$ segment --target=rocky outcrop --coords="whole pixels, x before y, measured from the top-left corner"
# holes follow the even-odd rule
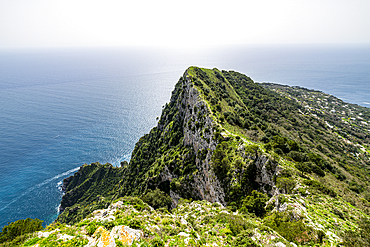
[[[127,226],[122,225],[118,226],[115,226],[110,232],[105,229],[105,228],[101,226],[97,228],[97,229],[93,235],[92,238],[89,238],[89,243],[85,246],[90,247],[96,246],[99,247],[113,247],[117,246],[116,243],[116,239],[120,241],[122,244],[126,245],[131,246],[134,241],[139,241],[143,236],[143,232],[140,230],[136,230],[129,227]]]
[[[175,104],[182,122],[183,138],[184,145],[192,148],[196,156],[195,160],[197,171],[192,177],[191,183],[183,184],[182,190],[191,191],[191,197],[212,202],[219,202],[226,207],[226,202],[225,189],[213,170],[211,166],[211,162],[214,151],[219,143],[217,138],[215,138],[215,131],[219,125],[214,119],[209,106],[207,102],[194,84],[191,77],[186,70],[182,78],[180,87],[182,91],[178,97],[172,97],[171,102]],[[278,192],[273,178],[278,174],[279,170],[278,163],[270,161],[266,155],[259,155],[251,157],[243,153],[245,160],[253,159],[257,170],[256,172],[255,181],[259,186],[259,190],[272,195]],[[160,175],[159,183],[169,182],[178,177],[170,171],[167,166],[164,168]],[[172,190],[169,193],[173,200],[172,208],[176,206],[177,202],[183,195]],[[224,140],[230,140],[230,134],[224,132],[222,136]],[[163,135],[167,131],[165,127],[159,125],[158,129],[163,129]]]
[[[280,168],[277,162],[275,162],[271,161],[266,155],[260,155],[260,156],[256,158],[256,162],[255,162],[257,170],[256,174],[256,178],[255,180],[260,186],[260,190],[271,195],[276,195],[274,194],[279,193],[279,191],[276,187],[274,180],[274,177],[278,175],[278,173],[282,170],[281,166]]]
[[[220,139],[216,137],[216,130],[223,128],[216,121],[208,104],[203,95],[195,84],[187,69],[176,87],[175,92],[171,98],[170,104],[175,107],[182,126],[183,145],[191,148],[196,157],[195,159],[196,171],[191,176],[191,180],[181,184],[181,190],[168,189],[167,193],[170,195],[173,200],[172,207],[176,207],[178,200],[182,197],[190,197],[195,199],[206,200],[212,202],[219,202],[226,207],[227,201],[226,191],[230,188],[219,180],[212,168],[212,157]],[[254,160],[253,162],[256,167],[255,181],[258,185],[258,190],[273,195],[278,192],[274,180],[279,171],[278,163],[270,161],[267,155],[260,154],[252,157],[241,150],[243,156],[245,160]],[[170,188],[170,186],[162,186],[168,184],[179,177],[168,167],[164,166],[158,177],[155,187],[160,187],[163,191],[163,187]],[[172,125],[165,122],[159,122],[157,129],[161,131],[161,136],[165,135],[171,131]],[[222,139],[226,141],[230,139],[232,135],[226,132],[221,133]],[[160,118],[168,121],[168,117],[164,114]],[[236,177],[233,182],[238,181]]]
[[[189,75],[185,71],[183,83],[184,93],[182,100],[178,104],[179,111],[184,117],[184,124],[183,128],[184,140],[184,144],[192,146],[197,156],[196,161],[196,165],[199,171],[194,177],[194,186],[200,198],[212,202],[219,202],[225,206],[225,197],[223,189],[210,166],[211,157],[218,143],[214,137],[214,131],[216,125],[211,117],[211,112],[206,102],[202,99],[198,90],[194,86]],[[206,154],[203,160],[200,153]]]
[[[196,156],[195,160],[197,171],[192,177],[191,183],[183,184],[185,190],[191,192],[191,197],[212,202],[219,202],[226,206],[224,191],[219,181],[210,166],[211,157],[218,143],[214,137],[214,133],[216,125],[211,117],[211,113],[207,104],[202,98],[200,93],[194,85],[190,76],[185,72],[182,78],[180,87],[182,88],[182,94],[177,98],[173,98],[170,100],[176,100],[176,107],[182,119],[183,141],[185,146],[190,146]],[[160,174],[160,183],[171,180],[178,177],[175,174],[171,173],[166,166]],[[173,200],[173,207],[177,206],[177,202],[181,195],[175,191],[171,190],[170,195]],[[159,125],[159,129],[164,128]],[[162,132],[165,133],[166,129]]]

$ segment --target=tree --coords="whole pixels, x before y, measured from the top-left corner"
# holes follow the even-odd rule
[[[279,189],[280,188],[284,189],[287,194],[291,193],[294,188],[296,184],[296,181],[295,183],[294,178],[283,177],[279,177],[278,179],[277,177],[276,185]]]
[[[301,171],[302,175],[303,177],[304,175],[304,173],[310,173],[311,171],[311,165],[310,167],[307,163],[309,162],[304,162],[306,163],[299,163],[295,165],[298,170]]]
[[[266,213],[266,208],[265,210],[266,203],[268,200],[268,198],[266,194],[258,192],[259,191],[253,190],[251,195],[246,197],[243,201],[241,210],[243,211],[247,211],[248,212],[253,213],[257,216],[261,217],[262,216]]]
[[[172,201],[171,197],[162,191],[158,189],[152,190],[149,189],[147,193],[142,197],[142,200],[151,206],[155,209],[161,208],[165,207],[169,209],[171,205]]]

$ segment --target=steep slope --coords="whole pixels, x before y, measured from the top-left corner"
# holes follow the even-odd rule
[[[141,138],[134,149],[125,180],[122,186],[125,190],[124,194],[130,194],[139,195],[149,189],[159,188],[172,196],[175,204],[178,197],[204,199],[211,201],[219,201],[224,203],[223,192],[218,181],[212,178],[212,173],[209,169],[209,164],[210,156],[207,151],[212,151],[216,148],[217,142],[213,137],[216,126],[210,116],[208,108],[204,101],[201,100],[199,93],[193,85],[189,77],[186,72],[176,86],[169,104],[166,105],[163,111],[157,127],[152,130],[149,134]]]
[[[258,152],[253,152],[253,157],[246,153],[244,149],[248,144],[233,137],[223,129],[216,116],[212,113],[211,105],[207,100],[206,93],[211,94],[211,90],[206,82],[215,82],[214,87],[228,89],[236,100],[237,96],[232,87],[218,70],[208,70],[208,75],[199,68],[191,67],[185,73],[176,86],[169,104],[165,106],[160,120],[157,127],[152,130],[149,134],[140,139],[136,146],[124,180],[123,186],[125,195],[140,195],[148,189],[159,188],[170,195],[174,200],[173,207],[179,197],[221,202],[224,206],[230,198],[231,177],[238,180],[245,179],[245,192],[239,192],[244,195],[258,185],[254,184],[257,169],[261,169],[268,161],[267,157],[262,158]],[[229,167],[239,158],[240,162],[248,156],[258,167],[247,169],[248,165],[240,164],[240,171],[229,177],[225,176]],[[216,148],[220,142],[229,141],[222,148],[238,147],[232,150],[234,157],[225,155],[222,150]],[[270,180],[268,178],[258,180],[261,186],[266,185],[275,186],[271,180],[277,169],[269,174]],[[200,81],[197,72],[204,72],[205,79]],[[233,159],[225,162],[231,163],[224,167],[222,163],[223,158]],[[247,175],[243,170],[249,171]],[[219,80],[216,76],[221,76]]]
[[[277,162],[271,159],[255,145],[223,129],[217,115],[212,112],[213,107],[207,99],[218,100],[224,104],[221,108],[227,111],[231,107],[225,102],[241,102],[232,86],[222,75],[219,70],[204,70],[194,67],[190,67],[176,85],[169,103],[164,108],[157,126],[139,140],[135,147],[130,164],[122,163],[120,174],[123,174],[121,183],[110,188],[110,196],[104,195],[107,204],[112,199],[127,195],[133,195],[140,196],[151,190],[158,188],[172,197],[172,208],[175,207],[179,198],[189,198],[214,202],[219,202],[225,206],[229,200],[236,202],[248,194],[255,188],[273,194],[275,185],[273,178],[278,172]],[[83,187],[79,185],[70,190],[69,184],[79,184],[75,180],[80,178],[75,176],[63,182],[67,192],[63,198],[62,205],[72,206],[74,194],[84,193],[87,184],[93,185],[100,176],[94,175],[84,179],[90,181]],[[58,218],[63,222],[67,222],[80,213],[82,206],[92,202],[89,200],[79,199],[74,202],[82,205],[68,210]],[[221,92],[232,97],[220,96]],[[203,80],[199,78],[199,73],[202,73]],[[94,190],[95,186],[91,186],[88,190]],[[69,216],[65,220],[67,212]],[[86,216],[88,212],[81,214]],[[90,193],[101,194],[96,192]]]
[[[282,237],[297,244],[312,244],[339,243],[351,238],[363,242],[363,236],[357,236],[353,230],[360,226],[365,230],[370,211],[369,168],[369,109],[347,104],[333,97],[300,88],[293,88],[270,84],[256,84],[248,77],[237,72],[190,67],[179,80],[172,94],[170,102],[164,106],[158,125],[140,139],[134,149],[130,163],[123,162],[119,168],[101,164],[84,165],[79,172],[64,181],[65,194],[62,200],[63,213],[58,217],[58,221],[64,223],[77,223],[98,208],[106,208],[115,200],[124,196],[137,196],[156,208],[166,206],[171,210],[176,207],[180,198],[218,202],[232,210],[264,217],[263,224],[279,233]],[[311,93],[323,100],[328,99],[328,108],[321,107],[312,101]],[[333,111],[331,104],[335,104],[339,110]],[[153,202],[157,196],[163,203]],[[342,113],[347,108],[348,115],[337,115]]]
[[[110,164],[103,165],[97,162],[90,165],[84,165],[71,177],[64,179],[62,190],[66,193],[64,196],[59,209],[63,216],[63,221],[73,222],[77,222],[85,217],[95,209],[106,207],[111,203],[112,195],[112,191],[117,190],[120,182],[124,173],[124,170],[113,166]],[[90,207],[86,210],[87,204]]]

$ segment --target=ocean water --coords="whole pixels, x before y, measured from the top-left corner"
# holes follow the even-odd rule
[[[169,99],[174,86],[187,67],[192,65],[204,67],[238,71],[248,75],[257,82],[273,82],[289,85],[295,85],[323,91],[334,95],[348,102],[370,107],[370,46],[235,46],[191,50],[102,48],[74,49],[4,50],[0,51],[0,221],[0,227],[12,221],[29,217],[42,219],[48,225],[58,216],[58,208],[62,195],[60,189],[61,181],[75,172],[84,163],[97,162],[118,165],[121,161],[130,159],[130,155],[138,139],[156,125],[156,117],[160,116],[162,107]]]

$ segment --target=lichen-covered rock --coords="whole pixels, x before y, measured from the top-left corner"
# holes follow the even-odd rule
[[[102,226],[98,227],[92,237],[93,238],[89,238],[89,243],[85,246],[90,247],[94,246],[103,247],[115,247],[116,245],[116,239],[120,241],[123,244],[127,245],[131,245],[135,241],[140,241],[140,240],[143,236],[143,232],[140,230],[136,230],[129,227],[127,226],[121,225],[119,226],[115,226],[110,232],[103,227]]]
[[[97,247],[114,247],[116,246],[115,241],[112,235],[109,231],[108,231],[103,227],[101,226],[97,228],[97,229],[93,235],[93,236],[96,240],[96,242],[94,244],[96,243]],[[93,246],[95,245],[90,245]]]
[[[130,227],[121,225],[122,226],[116,226],[112,229],[111,234],[111,236],[115,239],[117,239],[123,243],[123,244],[132,245],[132,244],[134,240],[138,241],[142,238],[143,234],[144,233],[140,230],[131,229]]]

